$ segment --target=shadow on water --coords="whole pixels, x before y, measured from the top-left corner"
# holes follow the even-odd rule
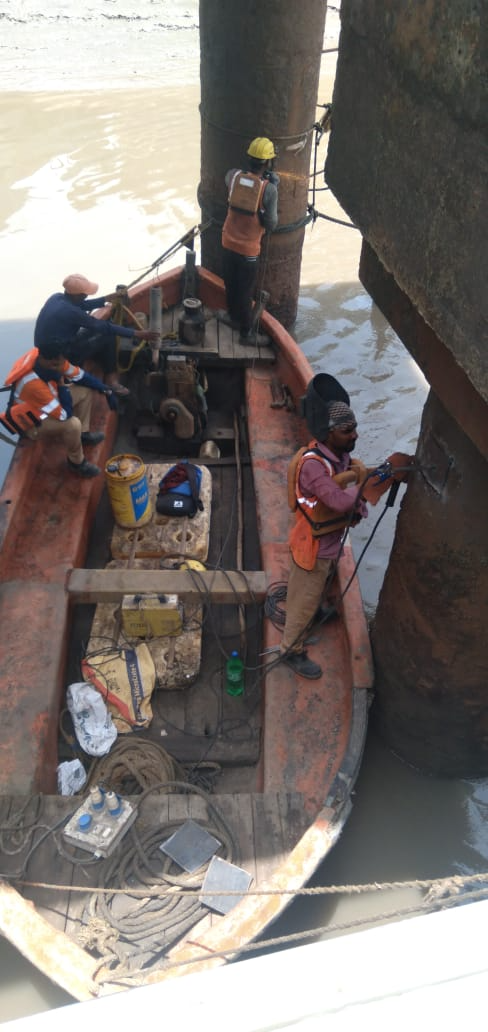
[[[295,946],[294,936],[308,930],[318,929],[317,934],[303,941],[318,941],[337,935],[360,930],[396,917],[403,908],[418,907],[425,893],[414,882],[485,872],[488,868],[488,844],[485,827],[488,804],[488,780],[468,781],[457,779],[428,778],[401,762],[378,737],[374,731],[370,730],[362,766],[353,799],[353,808],[340,838],[311,881],[309,887],[384,885],[396,882],[409,883],[410,887],[375,891],[299,897],[269,931],[268,937],[290,937],[288,948]]]

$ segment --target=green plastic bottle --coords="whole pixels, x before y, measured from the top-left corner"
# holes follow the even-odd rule
[[[229,695],[234,696],[240,696],[244,690],[244,663],[239,657],[238,652],[234,650],[226,663],[226,690]]]

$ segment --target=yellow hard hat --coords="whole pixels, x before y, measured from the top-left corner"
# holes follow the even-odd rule
[[[276,153],[274,145],[270,139],[263,137],[259,137],[252,140],[246,153],[257,160],[264,161],[270,160],[276,157]]]

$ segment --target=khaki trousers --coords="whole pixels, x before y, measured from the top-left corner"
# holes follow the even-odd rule
[[[286,620],[281,645],[281,652],[302,652],[309,628],[309,624],[321,602],[325,585],[332,563],[331,559],[317,559],[315,567],[312,571],[305,571],[295,563],[290,556],[290,567],[287,590],[286,613]]]
[[[27,432],[27,436],[32,440],[44,440],[53,439],[65,445],[68,459],[75,464],[83,463],[84,455],[81,439],[81,433],[89,430],[92,399],[92,390],[86,387],[73,385],[70,389],[73,401],[73,416],[63,421],[48,417],[42,421],[40,425]]]

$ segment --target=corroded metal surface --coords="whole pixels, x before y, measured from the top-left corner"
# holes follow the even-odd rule
[[[229,4],[227,0],[203,0],[200,7],[201,73],[202,92],[201,178],[199,197],[203,219],[212,218],[215,222],[202,238],[202,263],[216,273],[221,273],[221,230],[227,207],[227,194],[224,182],[225,172],[232,167],[241,167],[248,144],[255,136],[266,136],[272,139],[280,152],[274,166],[281,176],[279,192],[279,225],[297,227],[288,233],[275,233],[263,243],[259,286],[270,292],[269,310],[289,327],[296,317],[304,229],[303,220],[307,214],[312,128],[317,119],[317,94],[326,7],[322,0],[304,0],[296,10],[275,2],[263,4],[251,10],[248,4]]]
[[[488,365],[485,346],[488,300],[485,285],[488,245],[486,236],[488,159],[486,140],[486,112],[488,103],[486,9],[462,0],[385,0],[379,4],[364,0],[343,0],[341,7],[341,34],[334,91],[332,126],[325,172],[328,184],[381,261],[450,352],[487,403],[488,399]]]

